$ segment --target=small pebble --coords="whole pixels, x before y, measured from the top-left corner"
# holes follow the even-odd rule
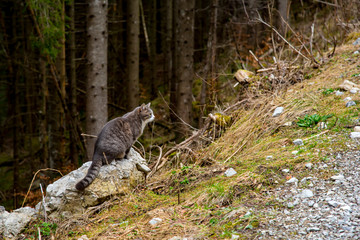
[[[300,146],[305,144],[303,143],[302,139],[297,139],[293,141],[294,146],[295,145],[299,145]]]
[[[354,106],[357,104],[353,101],[349,101],[346,103],[346,107],[349,107]]]
[[[230,177],[235,175],[238,173],[232,168],[227,169],[224,173],[224,174],[226,177]]]
[[[305,167],[309,169],[313,168],[312,167],[312,163],[308,163],[304,165],[306,166]]]
[[[277,107],[274,111],[273,115],[271,116],[276,117],[277,117],[281,115],[283,113],[284,109],[283,107]]]

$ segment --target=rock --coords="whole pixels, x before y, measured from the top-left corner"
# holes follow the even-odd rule
[[[158,224],[158,223],[162,222],[162,219],[160,218],[154,218],[150,220],[149,223],[149,224],[153,225],[153,226]]]
[[[303,139],[297,139],[293,141],[294,146],[295,145],[300,145],[298,146],[303,145],[304,145],[303,141],[301,140]]]
[[[227,169],[224,173],[224,174],[226,177],[230,177],[235,175],[238,173],[232,168]]]
[[[341,208],[342,210],[351,211],[351,207],[350,206],[345,204],[346,205],[342,205]]]
[[[282,169],[282,172],[287,173],[291,170],[288,169]]]
[[[266,160],[270,160],[273,159],[273,156],[269,155],[271,156],[266,156]]]
[[[315,203],[315,201],[310,200],[308,203],[309,208],[310,207],[313,207]]]
[[[357,92],[357,90],[355,89],[351,89],[348,91],[352,94],[356,94]]]
[[[293,125],[294,124],[290,121],[285,123],[284,122],[283,126],[287,126],[288,127]]]
[[[314,196],[313,192],[312,191],[308,189],[305,189],[301,192],[300,197],[303,198],[309,198]]]
[[[320,130],[327,129],[327,127],[328,127],[326,122],[319,122],[319,127],[318,127]]]
[[[360,45],[360,37],[356,39],[353,43],[354,46],[359,45]]]
[[[247,82],[248,79],[254,76],[254,73],[250,71],[241,69],[240,69],[234,74],[234,78],[240,83]]]
[[[348,101],[345,106],[348,107],[355,106],[356,105],[355,101]]]
[[[341,160],[342,158],[342,156],[339,152],[336,157],[336,159]]]
[[[360,126],[355,126],[354,128],[354,132],[360,132]]]
[[[342,89],[347,91],[354,90],[358,91],[360,90],[360,86],[359,85],[352,82],[348,80],[344,80],[344,82],[340,85],[338,86]]]
[[[82,235],[81,237],[76,240],[88,240],[90,239],[86,236],[88,235]]]
[[[354,53],[352,54],[357,55],[360,53],[357,49],[355,52],[354,50]]]
[[[292,152],[293,156],[294,155],[298,154],[299,151],[295,150],[293,151]]]
[[[346,178],[342,175],[341,174],[333,176],[330,178],[335,181],[336,180],[337,180],[341,181],[345,179]]]
[[[351,132],[350,134],[350,138],[355,139],[360,138],[360,132]]]
[[[144,182],[145,178],[143,171],[147,172],[148,171],[145,160],[135,150],[131,149],[128,155],[128,159],[115,160],[108,165],[102,166],[98,175],[92,183],[83,191],[77,191],[74,185],[86,175],[87,171],[91,164],[91,161],[85,163],[78,169],[71,172],[48,186],[46,190],[45,204],[45,208],[50,217],[62,216],[65,217],[71,217],[75,214],[82,214],[86,209],[88,207],[97,205],[114,195],[123,195],[128,192],[139,183]],[[43,214],[43,210],[42,201],[35,207],[40,214]],[[143,170],[138,171],[139,168]]]
[[[328,204],[333,207],[335,207],[335,208],[339,206],[339,203],[335,201],[331,200],[327,202],[329,203]]]
[[[336,96],[340,96],[344,94],[345,93],[337,90],[335,93]]]
[[[309,169],[313,168],[312,167],[312,163],[308,163],[304,165],[306,166],[305,167]]]
[[[277,107],[274,111],[273,115],[271,116],[276,117],[277,117],[281,115],[283,113],[284,109],[283,107]]]
[[[239,239],[241,237],[239,235],[233,234],[232,233],[231,238],[232,240],[235,239]]]
[[[307,232],[315,232],[320,231],[320,228],[314,227],[309,227],[308,229],[307,227]]]
[[[4,237],[9,239],[16,238],[18,234],[22,231],[29,222],[36,217],[36,210],[32,208],[28,207],[25,207],[14,210],[13,212],[9,213],[6,211],[1,212],[0,215],[0,236],[3,234]]]
[[[249,210],[244,216],[245,217],[250,217],[252,214]]]
[[[351,97],[347,97],[342,100],[344,101],[351,101],[353,99]]]
[[[285,182],[288,184],[293,184],[297,185],[298,181],[298,179],[294,177],[293,177],[287,181]]]

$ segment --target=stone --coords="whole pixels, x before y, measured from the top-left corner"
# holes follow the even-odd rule
[[[329,128],[328,127],[326,122],[319,122],[319,127],[317,127],[321,130]]]
[[[355,101],[349,101],[344,105],[347,107],[355,106],[356,105]]]
[[[330,178],[335,181],[336,180],[337,180],[341,181],[345,179],[346,178],[342,175],[341,174],[333,176]]]
[[[300,197],[303,198],[309,198],[314,196],[313,192],[312,191],[308,189],[305,189],[301,192]]]
[[[153,225],[153,226],[158,224],[158,223],[162,222],[162,219],[160,218],[154,218],[150,220],[149,223],[149,224]]]
[[[344,101],[351,101],[353,99],[351,97],[347,97],[342,100]]]
[[[340,85],[339,86],[340,88],[345,90],[347,91],[354,90],[358,91],[360,90],[360,86],[359,85],[352,82],[348,80],[344,80],[344,82]]]
[[[97,205],[114,195],[124,195],[140,183],[145,182],[145,176],[143,173],[148,171],[146,161],[135,150],[131,148],[127,159],[115,160],[108,165],[102,166],[98,175],[92,183],[83,191],[79,191],[75,189],[75,184],[82,179],[86,175],[87,171],[91,164],[91,161],[85,163],[78,169],[71,172],[48,186],[46,190],[45,207],[47,214],[51,217],[63,216],[64,217],[71,217],[75,214],[82,214],[88,207]],[[43,205],[41,201],[36,207],[39,214],[43,214]]]
[[[355,89],[351,89],[348,91],[352,94],[356,94],[357,92],[357,90]]]
[[[360,45],[360,37],[356,39],[353,43],[354,46],[359,45]]]
[[[344,94],[345,93],[337,90],[335,93],[336,96],[340,96]]]
[[[294,155],[298,154],[299,151],[295,150],[293,151],[292,152],[293,156]]]
[[[284,109],[283,107],[277,107],[274,111],[273,115],[271,116],[276,117],[277,117],[281,115],[283,113]]]
[[[252,214],[249,210],[244,216],[245,217],[250,217]]]
[[[360,126],[355,126],[354,128],[354,132],[360,132]]]
[[[235,175],[238,173],[232,168],[227,169],[224,173],[224,174],[226,177],[230,177]]]
[[[294,146],[295,145],[300,145],[298,146],[303,145],[304,145],[303,141],[301,140],[303,139],[297,139],[293,141]]]
[[[238,83],[248,82],[247,80],[255,75],[254,74],[254,73],[250,71],[241,69],[239,69],[234,75],[235,79],[239,82]]]
[[[239,239],[241,237],[239,235],[233,234],[232,233],[231,238],[232,240],[235,239]]]
[[[360,132],[351,132],[350,134],[350,138],[355,139],[356,139],[360,138]]]
[[[320,231],[320,228],[314,227],[309,227],[308,229],[307,227],[307,232],[313,232]]]
[[[288,127],[293,125],[294,124],[290,121],[285,123],[282,125]]]
[[[76,240],[88,240],[90,239],[86,236],[88,235],[82,235],[81,237]]]
[[[312,163],[308,163],[304,165],[306,166],[305,167],[309,169],[313,168],[312,167]]]
[[[0,215],[0,236],[2,235],[7,239],[15,239],[18,235],[26,226],[32,219],[36,218],[36,210],[30,207],[25,207],[14,210],[13,212],[9,213],[7,211],[3,211]]]
[[[272,160],[273,158],[273,156],[269,155],[270,156],[266,156],[266,160]]]
[[[308,206],[311,207],[313,207],[315,203],[315,201],[311,200],[308,202]]]
[[[355,52],[354,50],[354,53],[352,54],[357,55],[360,53],[357,49]]]
[[[350,206],[345,204],[346,205],[343,205],[340,207],[342,210],[351,211],[351,207]]]
[[[335,208],[339,206],[339,203],[335,201],[331,200],[327,202],[329,203],[328,204],[333,207],[335,207]]]
[[[287,181],[285,182],[288,184],[293,184],[297,185],[298,181],[298,179],[294,177],[293,177]]]
[[[287,173],[291,172],[290,171],[289,169],[282,169],[282,172]]]

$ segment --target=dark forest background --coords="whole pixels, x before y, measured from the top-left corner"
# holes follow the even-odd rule
[[[0,204],[10,208],[20,207],[33,178],[32,189],[26,203],[38,200],[40,195],[39,183],[47,184],[60,176],[76,168],[87,160],[87,155],[91,155],[94,138],[106,121],[123,114],[141,104],[151,102],[156,116],[156,122],[150,125],[137,147],[148,149],[153,145],[168,146],[191,134],[192,130],[202,127],[204,117],[216,108],[239,98],[239,92],[235,87],[234,73],[239,69],[257,70],[261,61],[263,65],[274,62],[273,55],[276,59],[291,58],[300,63],[305,59],[289,47],[289,43],[316,64],[323,58],[323,53],[344,41],[346,34],[359,24],[360,1],[354,0],[298,0],[177,0],[173,1],[155,0],[102,0],[1,0],[0,5],[0,157]]]

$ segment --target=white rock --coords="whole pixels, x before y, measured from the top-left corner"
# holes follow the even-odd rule
[[[266,156],[266,160],[270,160],[273,159],[273,156],[269,155],[270,156]]]
[[[282,172],[287,173],[291,170],[288,169],[282,169]]]
[[[348,91],[353,90],[351,89],[359,91],[360,90],[360,86],[359,85],[352,82],[348,80],[344,80],[344,82],[340,85],[338,86],[341,88]]]
[[[348,107],[354,106],[357,104],[353,101],[348,101],[345,106]]]
[[[301,146],[299,145],[304,145],[303,140],[301,139],[297,139],[293,141],[293,144],[297,145]]]
[[[291,121],[284,123],[283,126],[292,126],[293,125]]]
[[[359,54],[359,51],[357,50],[352,54],[357,55]]]
[[[233,234],[231,235],[231,239],[239,239],[241,237],[239,235]]]
[[[314,196],[313,192],[312,191],[308,189],[305,189],[301,192],[300,197],[303,198],[309,198]]]
[[[331,179],[333,180],[337,180],[341,181],[345,179],[346,178],[342,175],[340,174],[338,175],[332,176]]]
[[[335,207],[335,208],[339,206],[339,203],[335,201],[331,200],[327,202],[329,203],[328,204],[333,207]]]
[[[28,207],[24,207],[14,210],[13,212],[9,213],[5,211],[3,211],[0,215],[0,231],[1,229],[0,236],[2,232],[6,240],[7,239],[15,239],[16,237],[24,228],[30,221],[36,217],[36,210],[32,208]],[[4,220],[3,217],[7,217]]]
[[[354,132],[360,132],[360,126],[355,126],[354,128]]]
[[[82,235],[81,237],[76,240],[88,240],[90,239],[86,236],[88,235]]]
[[[335,93],[336,96],[340,96],[344,94],[345,93],[337,90]]]
[[[312,167],[312,163],[308,163],[304,165],[306,166],[305,167],[309,169],[313,168]]]
[[[347,97],[342,100],[344,101],[351,101],[353,99],[351,97]]]
[[[353,94],[356,94],[357,92],[357,90],[355,89],[350,89],[349,92]]]
[[[273,115],[271,116],[276,117],[277,117],[281,115],[283,113],[284,109],[283,107],[277,107],[274,111]]]
[[[140,155],[140,154],[131,148],[127,159],[115,160],[108,165],[102,166],[98,175],[92,183],[83,191],[77,191],[74,185],[86,175],[87,171],[91,164],[91,161],[85,163],[78,169],[71,172],[48,186],[46,190],[45,204],[45,208],[50,217],[62,216],[67,217],[71,217],[75,214],[84,212],[87,207],[98,205],[113,195],[124,194],[132,190],[137,184],[145,181],[144,173],[146,173],[146,161]],[[43,214],[43,207],[41,202],[36,206],[36,210],[41,214]]]
[[[162,222],[162,219],[160,218],[154,218],[150,220],[149,223],[149,224],[153,225],[157,225],[158,223]]]
[[[224,175],[227,177],[235,176],[234,175],[238,173],[232,168],[230,168],[228,169],[224,172]]]
[[[350,206],[345,204],[346,205],[342,205],[341,208],[342,209],[346,211],[351,211],[351,207]]]
[[[298,179],[294,177],[293,177],[287,181],[285,182],[288,184],[293,184],[293,182],[296,186],[298,182]]]
[[[294,155],[298,154],[299,151],[295,150],[296,151],[292,151],[293,156]]]
[[[350,134],[350,138],[355,139],[360,138],[360,132],[351,132]]]

